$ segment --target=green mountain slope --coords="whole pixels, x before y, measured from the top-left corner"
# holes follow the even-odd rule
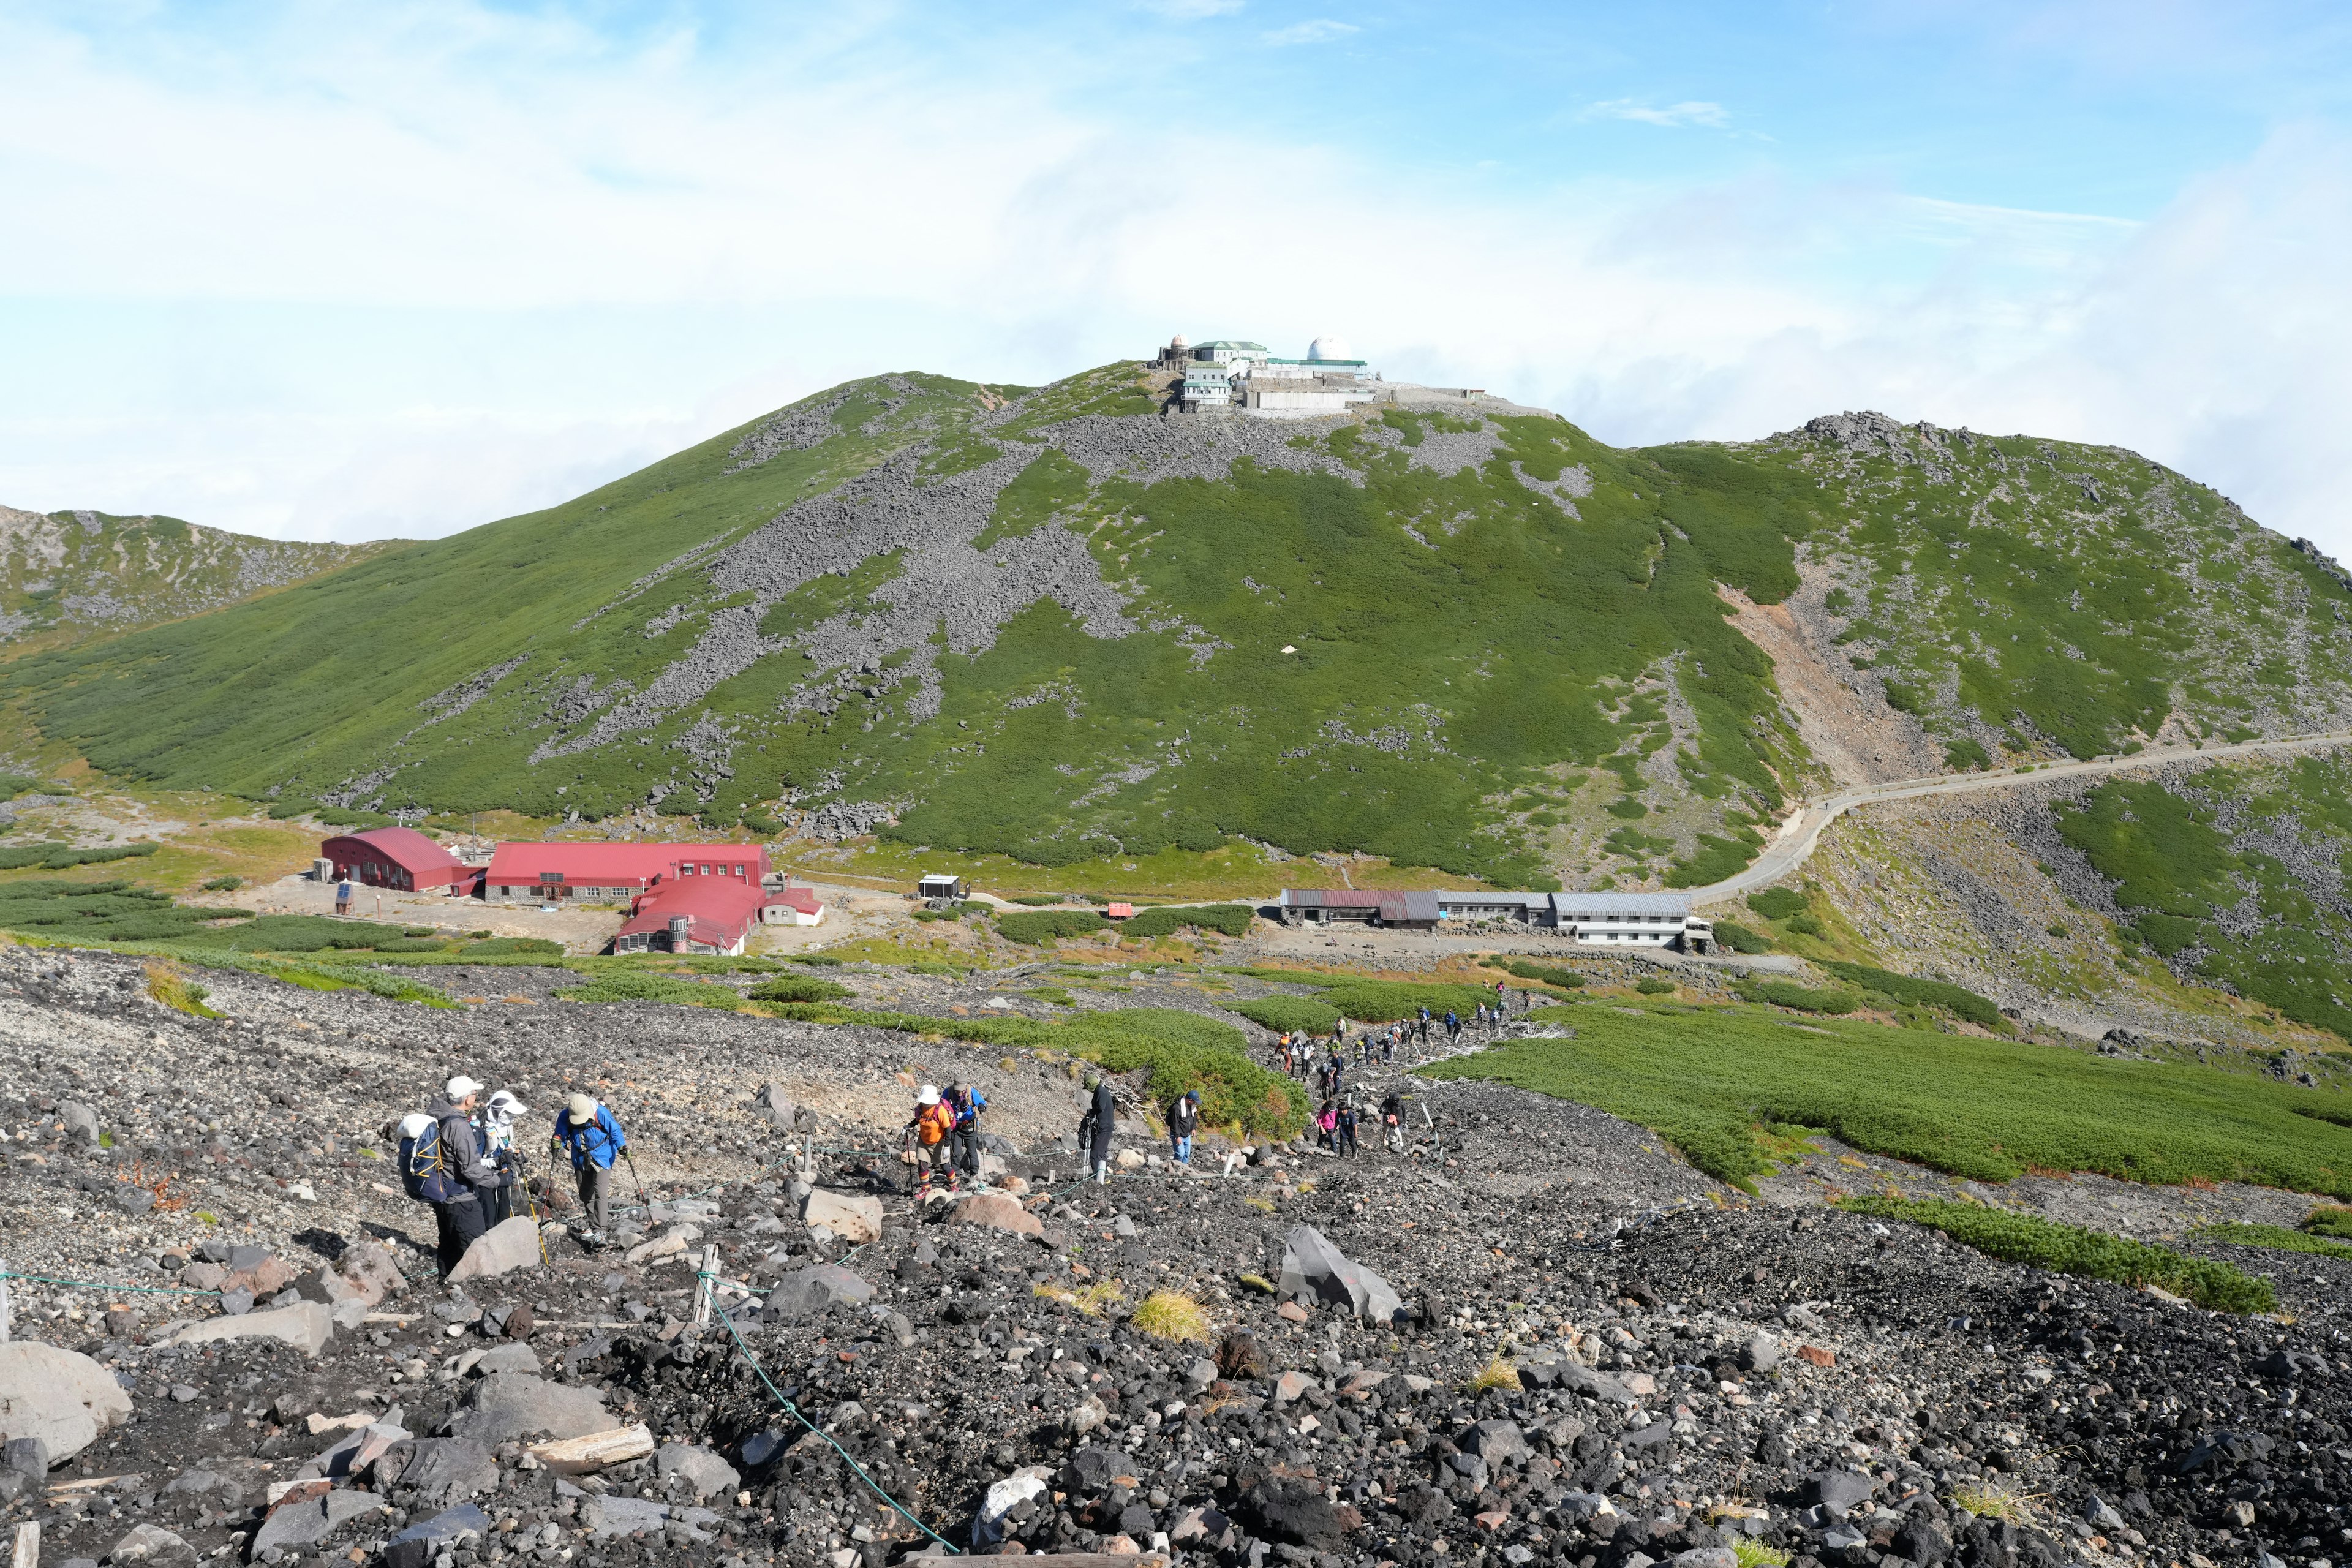
[[[1159,417],[1153,380],[1123,363],[1029,392],[906,374],[847,384],[560,507],[400,551],[256,604],[21,663],[5,679],[43,731],[116,772],[289,801],[611,816],[653,804],[717,820],[777,815],[820,837],[863,831],[1052,863],[1246,836],[1292,851],[1359,850],[1507,882],[1708,879],[1746,862],[1783,792],[1820,778],[1763,655],[1731,625],[1719,590],[1848,621],[1870,700],[1884,689],[1956,748],[2109,749],[2167,725],[2276,729],[2352,701],[2328,661],[2345,640],[2343,586],[2207,491],[2123,454],[1830,421],[1751,446],[1612,450],[1543,412],[1417,393],[1360,418],[1292,423]],[[2236,617],[2305,679],[2272,703],[2216,680],[2205,621]],[[2186,557],[2222,574],[2178,590],[2147,563]]]
[[[399,547],[397,541],[354,545],[283,542],[230,533],[164,517],[122,517],[86,510],[40,514],[0,506],[0,648],[12,653],[189,616],[255,597]]]

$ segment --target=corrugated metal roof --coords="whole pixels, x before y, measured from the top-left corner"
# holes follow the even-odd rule
[[[754,882],[768,869],[764,847],[754,845],[541,841],[500,843],[494,853],[487,879],[492,885],[537,883],[542,871],[560,873],[567,883],[582,885],[646,881],[677,875],[676,868],[683,864],[738,864],[756,868],[745,879]]]
[[[1687,915],[1692,908],[1690,894],[1680,892],[1632,893],[1591,891],[1555,893],[1548,896],[1554,910],[1562,915]]]
[[[690,921],[689,934],[693,941],[718,947],[731,947],[759,920],[761,909],[772,900],[754,883],[714,877],[669,881],[639,900],[636,910],[615,936],[666,931],[672,918],[684,915]]]
[[[335,836],[322,841],[320,853],[327,858],[337,858],[331,847],[341,842],[355,842],[367,847],[390,863],[412,872],[448,869],[462,865],[457,858],[427,836],[407,826],[389,826]]]

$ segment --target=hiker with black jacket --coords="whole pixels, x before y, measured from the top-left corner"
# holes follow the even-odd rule
[[[1199,1098],[1196,1091],[1188,1090],[1171,1104],[1167,1118],[1167,1125],[1171,1145],[1171,1158],[1175,1163],[1190,1167],[1192,1161],[1192,1146],[1199,1118]]]
[[[463,1074],[447,1080],[443,1098],[427,1105],[426,1112],[437,1124],[442,1169],[454,1179],[452,1197],[434,1203],[438,1231],[437,1258],[440,1276],[446,1279],[487,1228],[490,1196],[508,1178],[484,1157],[472,1120],[483,1086]]]
[[[1092,1079],[1093,1099],[1086,1119],[1087,1142],[1093,1177],[1099,1184],[1107,1184],[1116,1129],[1116,1104],[1112,1090],[1106,1079],[1097,1075]]]

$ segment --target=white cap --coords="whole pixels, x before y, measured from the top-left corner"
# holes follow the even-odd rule
[[[510,1119],[515,1116],[529,1113],[530,1108],[510,1091],[499,1090],[493,1094],[488,1103],[490,1110],[502,1119]]]
[[[919,1092],[919,1104],[922,1106],[931,1106],[939,1103],[940,1100],[940,1090],[935,1086],[924,1085]]]
[[[483,1086],[476,1080],[461,1074],[449,1079],[446,1086],[446,1098],[449,1103],[454,1104],[471,1095],[479,1093]]]

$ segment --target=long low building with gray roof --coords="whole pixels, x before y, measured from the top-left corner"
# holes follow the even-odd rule
[[[1714,951],[1713,922],[1694,913],[1690,894],[1683,892],[1487,892],[1484,891],[1286,889],[1277,907],[1286,925],[1355,923],[1394,929],[1436,931],[1484,924],[1517,925],[1554,931],[1576,942],[1599,946],[1672,948],[1696,953]]]

